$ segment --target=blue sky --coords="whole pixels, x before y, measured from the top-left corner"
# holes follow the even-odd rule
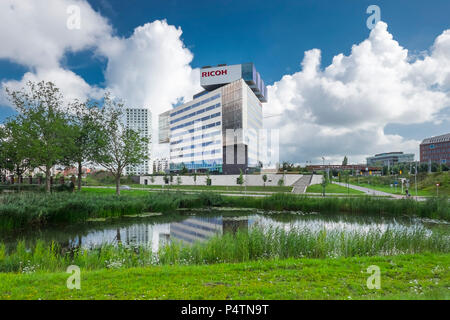
[[[223,63],[232,64],[253,61],[268,85],[280,79],[284,74],[298,70],[304,51],[314,48],[321,48],[323,65],[328,65],[334,55],[340,53],[349,54],[352,45],[367,38],[369,31],[366,26],[366,8],[372,3],[380,6],[382,20],[388,23],[390,31],[401,44],[410,50],[419,52],[428,49],[432,44],[435,37],[450,26],[450,1],[445,0],[425,1],[416,0],[380,1],[366,0],[319,1],[315,0],[271,1],[244,1],[240,0],[210,1],[201,0],[189,1],[160,0],[156,1],[127,0],[88,0],[92,7],[110,20],[118,36],[127,37],[131,35],[135,27],[157,19],[166,19],[168,23],[182,28],[184,44],[194,53],[193,67],[198,67]],[[68,55],[66,63],[68,68],[75,70],[90,84],[102,83],[105,64],[92,57],[88,51],[79,54]],[[9,73],[17,77],[22,75],[13,66]]]
[[[381,20],[387,23],[389,32],[400,45],[408,50],[410,57],[419,56],[430,48],[437,37],[445,30],[450,28],[450,0],[423,1],[415,0],[380,1],[350,0],[332,1],[324,0],[270,1],[236,1],[232,0],[216,1],[186,1],[86,0],[98,14],[106,19],[113,30],[111,34],[118,38],[130,38],[137,27],[156,20],[167,20],[167,24],[182,28],[181,40],[194,56],[189,66],[194,69],[202,66],[223,63],[232,64],[253,61],[266,83],[271,86],[285,75],[301,71],[301,63],[304,58],[304,52],[316,48],[321,49],[321,67],[324,68],[331,64],[333,57],[341,53],[347,56],[351,54],[352,46],[360,43],[369,37],[370,31],[366,26],[366,8],[373,3],[381,8]],[[82,50],[67,50],[59,61],[61,68],[72,71],[90,85],[103,88],[108,85],[105,73],[109,59],[97,52],[95,48],[88,46]],[[391,120],[382,124],[385,134],[397,134],[406,139],[421,140],[424,136],[442,134],[449,129],[449,110],[441,108],[439,112],[446,120],[440,123],[433,121],[413,123]],[[0,53],[0,81],[21,80],[26,71],[34,72],[35,67],[14,62],[12,58],[2,58]],[[0,103],[0,122],[15,112],[9,107]],[[291,161],[304,161],[309,158],[289,156]],[[318,154],[307,156],[319,158]]]

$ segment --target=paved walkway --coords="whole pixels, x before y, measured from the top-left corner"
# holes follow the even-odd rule
[[[348,186],[352,189],[358,190],[363,192],[369,195],[382,196],[388,196],[400,199],[404,197],[403,195],[393,194],[368,188],[349,184]],[[338,182],[333,182],[333,184],[336,184],[342,186],[347,187],[347,185],[346,183]]]
[[[300,178],[292,185],[293,187],[292,193],[301,194],[305,193],[306,189],[309,185],[311,181],[312,177],[312,175],[305,175]]]

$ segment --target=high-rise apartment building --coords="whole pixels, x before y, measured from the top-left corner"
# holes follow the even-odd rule
[[[263,127],[262,103],[267,101],[267,89],[259,74],[252,63],[231,66],[221,65],[214,67],[202,67],[201,72],[201,85],[205,90],[193,96],[193,100],[160,115],[159,141],[170,143],[170,154],[169,165],[172,172],[180,171],[184,167],[190,171],[207,171],[229,174],[237,174],[260,166],[261,157],[260,153],[259,138],[260,131]]]
[[[125,174],[130,175],[144,175],[153,173],[153,167],[151,164],[152,136],[152,115],[150,110],[145,108],[127,108],[125,111],[125,121],[126,127],[138,132],[141,137],[145,137],[149,139],[149,141],[145,148],[148,158],[141,163],[136,165],[127,166],[125,169]]]

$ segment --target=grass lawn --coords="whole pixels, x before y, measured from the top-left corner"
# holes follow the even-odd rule
[[[350,188],[348,189],[345,187],[335,184],[328,184],[326,187],[326,193],[338,193],[347,194],[349,191],[349,194],[364,194],[364,192]],[[306,192],[317,193],[322,193],[323,189],[322,185],[318,184],[316,184],[308,186]]]
[[[351,183],[351,184],[376,190],[388,193],[395,194],[401,194],[405,195],[405,188],[403,194],[401,191],[401,186],[397,186],[397,188],[383,185],[378,185],[363,183],[358,183],[354,179]],[[429,191],[423,190],[418,190],[417,196],[434,196],[437,194]],[[416,196],[415,190],[414,188],[410,188],[409,191],[412,196]]]
[[[327,259],[296,259],[249,262],[244,263],[184,266],[160,266],[111,270],[81,271],[81,290],[70,290],[66,288],[67,273],[34,273],[28,274],[6,273],[0,274],[0,299],[450,299],[450,254],[423,254],[399,256]],[[369,275],[366,271],[370,265],[378,265],[381,271],[381,289],[368,289],[366,283]]]

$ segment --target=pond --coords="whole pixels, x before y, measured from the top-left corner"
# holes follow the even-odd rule
[[[0,243],[4,243],[9,248],[15,247],[18,241],[24,240],[28,246],[32,246],[38,239],[47,242],[55,241],[65,248],[69,249],[81,247],[88,248],[100,246],[104,244],[146,245],[151,246],[153,252],[157,252],[160,247],[172,241],[180,241],[186,244],[205,241],[214,236],[230,232],[245,231],[255,227],[267,228],[271,227],[288,229],[293,228],[315,231],[324,229],[348,232],[370,232],[375,230],[381,232],[390,229],[413,231],[419,228],[424,229],[431,233],[434,229],[450,233],[450,224],[445,222],[407,217],[398,218],[383,216],[369,216],[336,214],[332,215],[328,214],[288,212],[284,213],[255,210],[202,210],[171,213],[158,216],[132,216],[100,221],[93,221],[68,225],[48,226],[44,228],[24,230],[12,233],[0,234]]]

